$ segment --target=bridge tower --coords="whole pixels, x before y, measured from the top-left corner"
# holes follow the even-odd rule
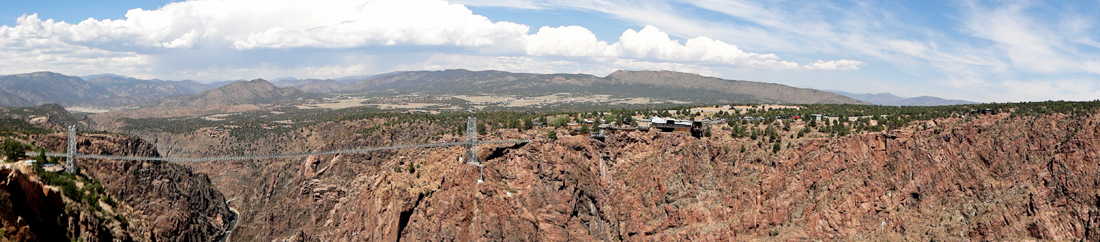
[[[483,167],[480,163],[478,159],[477,148],[479,142],[478,139],[477,121],[476,117],[468,117],[467,124],[466,134],[467,150],[467,164],[477,166],[479,170],[479,174],[478,183],[483,182]]]
[[[76,164],[77,161],[75,156],[76,150],[76,125],[72,125],[68,127],[68,140],[66,158],[66,172],[70,174],[75,174],[77,169]]]
[[[476,117],[468,117],[466,133],[467,151],[468,151],[467,158],[467,163],[473,165],[480,165],[477,154],[478,136],[477,125],[476,127],[477,121]]]

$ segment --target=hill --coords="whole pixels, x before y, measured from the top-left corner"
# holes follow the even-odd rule
[[[919,96],[921,97],[907,98],[887,105],[906,106],[939,106],[948,105],[971,104],[975,104],[976,102],[961,100],[943,99],[943,98],[928,96]]]
[[[60,105],[52,103],[30,107],[10,107],[0,106],[0,120],[6,119],[10,121],[13,120],[20,120],[18,123],[32,124],[34,127],[49,130],[59,131],[70,125],[76,125],[80,128],[85,128],[86,125]],[[4,129],[2,126],[0,130]]]
[[[940,106],[947,105],[970,104],[975,104],[975,102],[960,100],[952,100],[929,96],[924,96],[909,98],[900,97],[890,93],[864,94],[859,94],[829,90],[832,92],[866,102],[878,105],[899,106]]]
[[[728,80],[694,74],[668,71],[631,71],[619,70],[605,77],[615,84],[629,86],[639,86],[660,87],[656,90],[666,89],[671,91],[680,90],[707,93],[712,92],[743,97],[748,100],[755,100],[750,103],[833,104],[859,104],[859,101],[831,93],[811,89],[797,88],[779,84],[746,81]]]
[[[258,79],[250,81],[239,81],[211,90],[200,93],[196,95],[175,97],[164,99],[157,107],[165,108],[186,107],[202,107],[225,103],[232,104],[265,104],[287,100],[301,96],[304,93],[292,87],[279,88],[262,79]]]
[[[49,103],[58,103],[65,106],[75,105],[92,102],[101,99],[114,97],[114,94],[104,88],[74,76],[68,76],[51,72],[37,72],[31,73],[0,76],[0,90],[19,97],[35,105],[39,105]]]
[[[344,91],[366,91],[389,90],[446,94],[482,94],[487,93],[534,96],[558,93],[593,94],[667,99],[700,103],[784,103],[788,104],[819,103],[835,103],[860,104],[864,102],[832,93],[777,84],[746,81],[737,81],[669,71],[618,71],[603,78],[585,74],[540,74],[514,73],[499,71],[471,71],[459,69],[458,70],[402,72],[373,77],[348,86]]]
[[[34,104],[14,94],[9,93],[3,90],[0,90],[0,106],[17,107],[32,106]]]

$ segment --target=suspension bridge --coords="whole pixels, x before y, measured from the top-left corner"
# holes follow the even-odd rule
[[[478,159],[477,147],[481,144],[509,144],[530,143],[530,139],[516,140],[500,140],[482,141],[478,139],[477,119],[473,117],[467,117],[466,140],[461,142],[428,143],[352,149],[314,152],[285,153],[271,154],[258,154],[235,156],[194,157],[190,158],[180,157],[147,157],[86,154],[77,153],[76,126],[68,126],[68,141],[66,153],[50,152],[44,154],[50,157],[66,157],[66,173],[77,173],[76,166],[78,159],[105,159],[139,161],[193,162],[203,162],[245,160],[270,159],[304,157],[318,155],[327,155],[370,152],[377,151],[398,149],[423,148],[454,146],[465,146],[467,150],[466,164],[479,167],[479,182],[483,181],[482,165]],[[38,153],[27,152],[28,157]]]

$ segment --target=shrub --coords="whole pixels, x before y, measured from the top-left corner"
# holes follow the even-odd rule
[[[26,157],[25,150],[29,148],[29,146],[18,141],[9,139],[3,141],[2,146],[3,155],[6,157],[8,162],[14,162]]]

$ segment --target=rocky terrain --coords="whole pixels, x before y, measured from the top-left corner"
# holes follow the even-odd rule
[[[222,195],[211,186],[209,178],[178,165],[163,162],[99,160],[80,160],[81,174],[77,176],[53,175],[42,177],[43,171],[36,171],[31,166],[18,163],[5,164],[0,171],[0,219],[2,238],[15,241],[210,241],[224,237],[224,232],[237,217],[229,210]],[[158,156],[153,146],[138,139],[116,135],[91,134],[82,136],[78,139],[81,154]],[[31,136],[27,143],[59,150],[64,146],[64,133]],[[66,189],[77,189],[77,193],[71,193]]]
[[[1052,114],[1016,116],[1007,113],[917,121],[905,128],[883,132],[865,132],[831,139],[813,131],[805,138],[787,138],[804,126],[796,122],[775,151],[770,141],[729,137],[729,131],[718,129],[713,137],[699,139],[680,133],[634,133],[612,136],[602,141],[583,136],[563,136],[556,140],[544,139],[544,130],[495,129],[482,140],[534,138],[532,143],[518,146],[484,145],[479,150],[484,166],[484,184],[477,181],[478,169],[458,160],[465,155],[462,147],[398,150],[346,155],[315,156],[301,159],[219,162],[188,165],[209,178],[239,208],[242,218],[232,238],[239,241],[428,240],[720,240],[948,240],[1100,240],[1100,151],[1100,114],[1093,112],[1086,115]],[[378,129],[384,118],[327,122],[250,143],[257,145],[232,148],[239,153],[291,152],[463,140],[432,121],[401,122]],[[190,144],[185,148],[161,147],[179,152],[218,152],[236,141],[231,137],[207,138],[205,146]]]

